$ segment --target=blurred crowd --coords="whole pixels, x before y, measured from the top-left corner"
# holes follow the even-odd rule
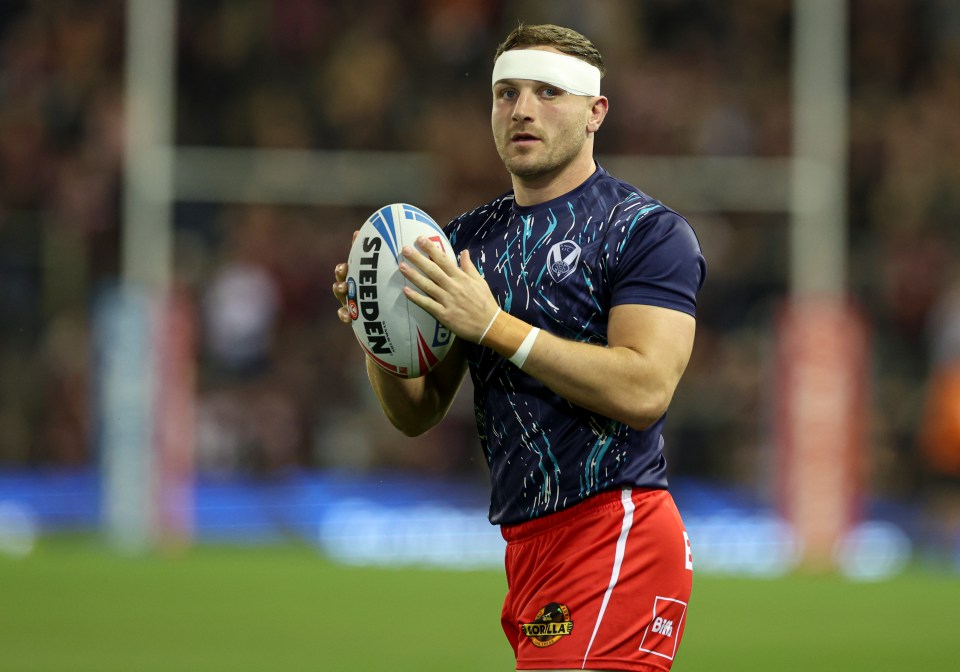
[[[495,46],[518,21],[569,24],[595,39],[609,67],[603,86],[612,110],[597,140],[598,155],[790,155],[791,0],[396,0],[179,0],[178,10],[176,137],[179,145],[297,149],[414,151],[429,153],[436,166],[432,203],[418,203],[442,222],[510,187],[489,135],[489,75]],[[0,7],[0,468],[95,464],[97,444],[93,307],[100,293],[117,282],[120,254],[125,3],[120,0],[5,0]],[[869,446],[874,490],[909,497],[928,483],[960,481],[960,118],[960,3],[944,0],[852,0],[850,39],[850,297],[867,318],[871,334]],[[331,272],[372,207],[179,203],[175,211],[175,279],[197,321],[195,430],[198,468],[211,475],[275,475],[294,468],[412,469],[441,474],[483,474],[468,388],[442,426],[419,440],[405,439],[388,427],[370,395],[352,332],[336,321]],[[689,217],[702,240],[710,271],[700,301],[697,349],[672,408],[667,454],[675,472],[743,484],[760,482],[771,446],[769,408],[774,318],[787,290],[787,213],[721,212]]]

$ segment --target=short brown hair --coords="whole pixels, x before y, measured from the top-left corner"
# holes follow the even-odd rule
[[[551,24],[527,25],[520,23],[504,40],[499,46],[494,57],[494,61],[506,51],[516,48],[538,46],[550,46],[561,52],[578,58],[598,68],[602,77],[605,73],[605,67],[600,53],[593,43],[583,35],[571,29]]]

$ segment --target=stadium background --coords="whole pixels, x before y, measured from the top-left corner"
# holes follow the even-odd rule
[[[231,161],[191,174],[172,213],[172,283],[177,307],[160,319],[180,385],[171,396],[186,409],[169,417],[193,448],[188,466],[163,467],[181,479],[164,504],[174,514],[118,550],[103,454],[110,414],[104,361],[119,347],[108,316],[122,279],[126,4],[119,0],[4,1],[0,16],[0,669],[264,669],[507,669],[510,660],[494,619],[502,592],[498,536],[484,521],[485,476],[467,393],[438,430],[412,441],[391,430],[370,397],[353,335],[336,321],[329,283],[351,233],[374,208],[391,200],[414,200],[442,222],[510,186],[489,137],[487,78],[494,46],[517,21],[565,23],[595,37],[610,68],[604,86],[613,103],[596,148],[603,162],[626,167],[650,157],[754,157],[774,175],[791,150],[791,1],[785,0],[429,1],[181,0],[177,3],[175,143],[186,148],[317,151],[317,161],[347,161],[334,184],[302,185],[289,196],[219,202],[212,196]],[[866,467],[854,490],[860,526],[839,542],[836,569],[813,575],[798,565],[797,542],[779,515],[777,424],[778,318],[789,295],[789,215],[756,193],[706,204],[668,181],[651,193],[689,215],[708,257],[709,279],[700,298],[697,348],[671,410],[667,446],[677,498],[690,526],[703,579],[677,669],[801,669],[815,659],[819,669],[949,669],[960,653],[946,626],[955,615],[960,561],[960,239],[960,122],[960,4],[946,0],[856,0],[849,3],[847,288],[867,333],[864,439],[855,445]]]

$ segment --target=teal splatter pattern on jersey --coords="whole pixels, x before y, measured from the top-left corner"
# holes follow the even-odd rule
[[[526,322],[564,338],[605,346],[610,309],[619,304],[648,304],[695,314],[696,298],[706,272],[698,240],[688,222],[667,207],[599,168],[589,180],[564,196],[529,208],[516,205],[512,191],[452,221],[445,229],[457,253],[466,248],[503,309]],[[570,507],[592,494],[622,485],[650,488],[667,488],[662,432],[664,417],[646,430],[636,430],[566,401],[490,349],[470,344],[466,351],[475,392],[474,405],[481,444],[490,468],[491,490],[490,520],[495,524],[515,524]]]

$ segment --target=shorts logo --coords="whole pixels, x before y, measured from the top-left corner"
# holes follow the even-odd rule
[[[655,599],[651,621],[645,630],[640,645],[638,649],[673,661],[679,641],[679,637],[687,605],[686,603],[675,599],[657,596]]]
[[[555,282],[560,282],[573,273],[576,268],[581,253],[581,249],[579,245],[573,241],[569,240],[564,240],[552,246],[548,253],[548,271]]]
[[[571,619],[568,607],[562,604],[552,602],[539,610],[533,622],[521,624],[522,631],[531,641],[532,645],[543,648],[558,642],[561,637],[571,634],[574,624]]]

